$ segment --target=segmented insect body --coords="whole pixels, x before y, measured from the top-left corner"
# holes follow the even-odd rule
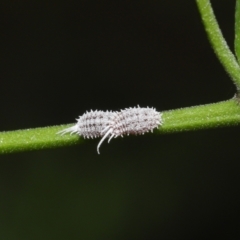
[[[123,110],[122,110],[112,117],[109,123],[106,127],[102,132],[105,133],[105,134],[100,141],[97,147],[97,150],[99,154],[99,149],[103,141],[108,137],[109,137],[108,143],[113,137],[115,138],[119,136],[130,135],[128,134],[137,135],[143,134],[150,131],[153,131],[154,128],[158,127],[159,124],[161,124],[161,114],[154,109],[152,108],[140,108],[139,106],[136,108],[127,108]]]
[[[106,138],[109,138],[108,143],[113,137],[115,138],[119,136],[130,135],[128,134],[136,135],[143,134],[152,130],[162,123],[161,117],[161,113],[157,112],[154,108],[142,108],[138,107],[128,108],[117,112],[107,111],[93,111],[87,112],[81,116],[77,119],[77,123],[73,126],[69,128],[63,130],[57,133],[62,135],[68,133],[72,134],[76,133],[86,138],[91,138],[102,137],[97,147],[97,151],[99,154],[99,149],[101,145]]]
[[[79,135],[84,137],[85,138],[95,138],[103,136],[102,131],[108,126],[109,122],[114,117],[116,113],[111,111],[105,111],[107,112],[101,111],[97,111],[99,110],[94,111],[90,110],[92,111],[85,113],[77,119],[76,118],[77,122],[74,126],[71,127],[58,132],[59,134],[63,135],[67,133],[73,134],[74,133],[79,134]]]

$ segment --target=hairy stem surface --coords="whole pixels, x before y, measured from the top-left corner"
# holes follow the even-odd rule
[[[174,110],[163,112],[162,119],[163,117],[163,125],[159,126],[158,130],[153,132],[164,134],[198,130],[240,125],[240,107],[235,98],[227,101],[217,103]],[[77,135],[71,135],[67,134],[62,136],[56,133],[65,128],[66,128],[72,125],[66,125],[48,127],[4,132],[0,132],[0,154],[46,149],[73,145],[87,141]]]

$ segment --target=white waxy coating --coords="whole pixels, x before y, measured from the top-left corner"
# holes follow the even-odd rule
[[[118,112],[114,115],[112,120],[109,124],[103,131],[105,134],[102,138],[97,147],[97,150],[99,154],[99,149],[102,143],[106,138],[110,136],[108,143],[113,137],[115,138],[119,136],[130,135],[130,134],[135,135],[139,135],[151,131],[159,125],[161,124],[161,114],[154,109],[152,108],[140,108],[139,106],[136,108],[127,108]]]
[[[161,113],[157,112],[154,108],[141,108],[139,107],[129,108],[116,112],[108,111],[93,111],[87,112],[81,116],[77,119],[77,123],[72,127],[63,130],[57,133],[63,135],[69,133],[71,134],[76,133],[85,138],[93,138],[102,137],[97,147],[97,152],[100,153],[99,149],[101,145],[106,138],[109,138],[108,143],[113,137],[115,138],[119,136],[130,135],[139,135],[151,131],[162,123],[161,117]]]

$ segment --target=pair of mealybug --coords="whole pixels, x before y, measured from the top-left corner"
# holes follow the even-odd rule
[[[113,138],[120,136],[129,135],[139,135],[151,131],[155,128],[162,124],[161,113],[157,112],[154,108],[142,108],[138,107],[128,108],[118,111],[92,111],[85,113],[77,119],[77,123],[73,126],[69,128],[63,130],[57,133],[62,135],[68,133],[72,134],[75,133],[85,138],[93,138],[102,137],[97,147],[97,152],[100,153],[99,149],[101,145],[106,138],[109,138],[108,143]]]

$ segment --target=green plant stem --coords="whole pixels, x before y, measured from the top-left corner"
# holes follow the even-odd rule
[[[235,53],[237,57],[238,63],[240,62],[240,0],[236,0],[235,18],[235,39],[234,41]]]
[[[0,154],[4,154],[18,152],[37,150],[52,148],[77,144],[78,143],[83,142],[83,139],[78,137],[77,135],[66,135],[62,136],[57,134],[56,133],[62,129],[70,125],[62,125],[60,126],[55,126],[39,128],[21,130],[4,132],[0,132]]]
[[[159,133],[172,133],[190,131],[205,129],[209,129],[221,127],[234,126],[240,125],[240,107],[235,98],[230,100],[211,104],[203,105],[192,107],[168,111],[163,112],[163,119],[164,123],[159,129]]]
[[[230,50],[224,38],[216,20],[214,13],[211,6],[210,0],[196,0],[202,19],[203,22],[210,41],[215,52],[217,56],[227,72],[231,77],[233,81],[237,88],[238,92],[240,91],[240,68],[236,59],[234,55]]]
[[[163,124],[155,133],[165,134],[197,130],[240,125],[240,107],[235,98],[227,101],[211,104],[168,111],[163,112],[162,119],[163,117]],[[46,149],[72,145],[86,141],[80,136],[67,134],[62,136],[55,133],[71,125],[67,125],[55,126],[49,127],[3,132],[0,133],[0,154],[4,154],[18,152]]]

